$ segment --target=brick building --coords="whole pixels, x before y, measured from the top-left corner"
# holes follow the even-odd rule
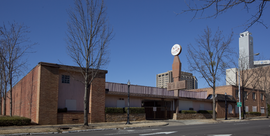
[[[83,99],[84,91],[82,83],[79,81],[82,77],[79,72],[78,67],[74,67],[63,65],[48,63],[41,62],[35,67],[13,87],[12,99],[13,103],[12,108],[12,115],[23,116],[29,118],[34,122],[40,124],[79,123],[83,122]],[[89,114],[89,122],[105,122],[105,115],[104,111],[105,105],[105,76],[107,71],[101,69],[97,76],[92,83],[90,89]],[[6,111],[6,115],[9,115],[10,111],[10,99],[7,99]],[[65,108],[72,112],[66,113],[58,113],[58,109]],[[78,120],[71,120],[75,115]],[[9,96],[9,91],[6,95]]]
[[[41,62],[36,66],[13,87],[12,100],[13,115],[22,116],[29,118],[34,122],[40,124],[66,124],[83,123],[83,107],[84,89],[83,78],[79,72],[77,67]],[[131,99],[131,107],[145,107],[146,113],[146,118],[154,119],[161,118],[172,118],[172,113],[179,113],[175,109],[182,110],[212,110],[212,102],[211,97],[206,98],[212,94],[212,89],[210,88],[188,90],[178,90],[178,94],[176,97],[173,91],[168,91],[164,88],[130,85]],[[100,70],[97,76],[92,83],[90,88],[89,115],[89,123],[106,121],[105,107],[127,107],[127,84],[105,82],[107,70]],[[224,94],[226,92],[228,96],[228,116],[237,116],[238,111],[236,105],[238,99],[236,86],[222,86],[216,88],[217,98],[217,105],[216,107],[217,117],[223,118],[225,113]],[[265,104],[265,100],[263,96],[264,91],[258,90],[254,90],[246,88],[245,90],[247,95],[245,102],[245,106],[247,112],[256,111],[264,113]],[[9,99],[7,99],[6,106],[6,115],[9,115],[10,110]],[[163,114],[153,116],[153,107],[156,107],[156,113],[159,112]],[[66,108],[67,112],[61,112],[61,110],[65,110]],[[165,115],[163,111],[167,111]],[[7,96],[10,95],[8,91]]]
[[[244,92],[245,99],[244,104],[245,108],[245,112],[261,112],[262,115],[265,115],[266,103],[265,95],[265,91],[248,88],[245,88],[243,93],[242,91],[241,93],[241,97]],[[224,86],[216,87],[215,93],[219,95],[224,95],[226,91],[227,95],[228,96],[233,98],[230,99],[230,103],[228,107],[228,116],[237,117],[239,113],[239,109],[237,106],[237,102],[239,101],[238,92],[238,87],[236,86],[231,85],[228,85]],[[219,118],[224,117],[225,109],[225,107],[224,100],[221,100],[217,99],[216,107],[217,117]],[[189,91],[196,91],[194,92],[206,91],[208,96],[212,94],[213,91],[212,88],[204,88],[200,89],[188,90]],[[241,98],[241,103],[242,101],[242,96]],[[243,107],[240,109],[243,110]]]

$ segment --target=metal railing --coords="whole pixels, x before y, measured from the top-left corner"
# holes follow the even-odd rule
[[[130,85],[130,93],[137,94],[153,95],[166,96],[174,96],[174,91],[167,91],[167,89],[165,88],[152,87],[144,86],[134,85]],[[105,87],[105,88],[109,90],[109,92],[116,92],[127,93],[128,89],[128,88],[127,84],[115,83],[110,82],[106,82]],[[205,91],[200,92],[188,91],[180,90],[179,93],[179,97],[196,98],[202,99],[206,99],[207,95],[207,92]]]

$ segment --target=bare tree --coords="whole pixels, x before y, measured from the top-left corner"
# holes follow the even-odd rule
[[[28,27],[23,24],[20,24],[15,22],[13,23],[9,23],[9,27],[7,27],[4,23],[0,30],[2,42],[1,42],[3,50],[5,50],[6,54],[6,55],[1,54],[1,57],[5,65],[7,72],[7,74],[10,92],[9,90],[10,97],[9,95],[10,103],[10,116],[12,116],[12,94],[13,78],[17,75],[15,74],[26,62],[27,61],[22,59],[24,58],[22,58],[27,52],[35,43],[32,44],[27,35],[29,32]]]
[[[80,68],[80,71],[84,79],[85,90],[84,95],[84,125],[88,127],[89,100],[90,90],[90,86],[92,82],[95,78],[100,68],[105,65],[108,61],[107,54],[107,47],[112,37],[112,29],[110,29],[107,23],[106,10],[105,6],[104,1],[94,0],[85,0],[85,4],[80,0],[76,0],[74,8],[68,11],[70,19],[68,23],[67,22],[68,27],[67,38],[68,39],[67,44],[68,44],[67,48],[69,56],[71,57]]]
[[[4,59],[5,58],[7,54],[5,49],[4,46],[4,39],[2,39],[1,35],[2,35],[0,32],[0,60],[1,64],[0,62],[1,78],[1,94],[3,101],[3,107],[1,107],[3,109],[2,112],[3,115],[6,115],[6,97],[7,99],[6,95],[7,91],[8,80],[7,73],[8,75]],[[2,28],[3,27],[0,27],[0,31]],[[1,105],[2,106],[2,102]]]
[[[255,90],[259,90],[261,85],[261,81],[263,78],[265,70],[261,67],[255,67],[257,68],[250,67],[249,60],[248,62],[247,57],[253,57],[254,54],[251,55],[253,56],[239,56],[238,65],[238,70],[237,68],[229,69],[230,73],[231,74],[226,73],[226,82],[231,85],[235,85],[239,87],[239,81],[240,83],[240,90],[237,90],[241,92],[241,93],[243,112],[243,120],[246,116],[245,105],[245,101],[247,98],[247,97],[252,91],[245,91],[245,88],[252,88],[253,91]],[[237,67],[237,63],[233,62],[234,66]],[[240,79],[238,73],[238,72],[240,72]],[[244,54],[246,53],[241,53]]]
[[[180,14],[188,12],[195,12],[194,16],[193,16],[192,20],[198,16],[198,15],[196,14],[201,13],[201,17],[202,16],[205,11],[213,9],[212,14],[210,12],[210,15],[206,15],[206,17],[202,17],[203,18],[215,18],[229,10],[233,8],[234,7],[242,5],[244,9],[246,9],[248,13],[249,11],[249,6],[252,5],[256,5],[257,8],[255,13],[248,19],[244,25],[246,26],[245,30],[246,30],[256,23],[260,23],[261,24],[265,27],[268,28],[268,27],[263,21],[261,18],[263,14],[267,4],[269,4],[270,0],[262,0],[258,2],[259,1],[251,0],[202,0],[194,2],[193,0],[192,1],[193,3],[185,1],[188,8],[187,10],[183,10]]]
[[[0,114],[1,116],[3,111],[2,110],[2,106],[3,92],[4,92],[3,87],[4,84],[3,79],[3,71],[2,66],[3,64],[2,57],[0,57]],[[2,48],[1,45],[2,47],[1,43],[1,39],[0,41],[0,54],[2,54]]]
[[[196,40],[197,45],[195,47],[191,44],[188,45],[188,53],[187,58],[189,65],[191,71],[195,71],[201,74],[201,76],[205,79],[208,84],[213,90],[213,119],[216,120],[216,116],[215,111],[216,105],[215,94],[216,84],[220,79],[220,77],[228,66],[230,59],[232,51],[229,46],[232,41],[233,31],[231,34],[227,39],[222,35],[222,31],[218,30],[217,30],[215,34],[213,36],[211,30],[208,26],[204,31],[204,33],[197,39]]]
[[[267,104],[270,104],[270,98],[269,100],[270,92],[270,82],[269,84],[270,78],[270,66],[263,66],[262,68],[261,66],[259,70],[261,71],[261,74],[262,72],[260,80],[257,82],[259,82],[257,86],[256,85],[257,89],[259,87],[260,89],[265,91],[264,95],[265,99],[264,100],[266,101],[265,110],[266,108],[265,112],[266,110],[266,116],[268,119],[268,108]]]

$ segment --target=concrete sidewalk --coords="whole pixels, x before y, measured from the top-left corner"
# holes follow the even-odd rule
[[[207,119],[203,119],[181,120],[153,120],[135,121],[131,121],[132,124],[126,125],[125,123],[127,122],[114,122],[92,123],[88,125],[90,126],[85,127],[80,124],[69,124],[49,125],[38,125],[20,126],[16,126],[0,127],[0,136],[9,135],[26,135],[45,134],[49,134],[68,133],[72,133],[88,131],[92,131],[111,130],[122,129],[147,127],[170,126],[192,125],[203,124],[223,123],[226,122],[237,122],[253,120],[269,120],[269,118],[261,117],[253,117],[255,118],[250,118],[242,120],[240,120],[237,118],[229,118],[226,120],[223,118],[218,118],[217,120]]]
[[[150,127],[155,127],[168,125],[168,123],[167,122],[157,121],[151,121],[146,120],[142,121],[131,121],[131,124],[126,125],[126,122],[112,122],[92,123],[88,125],[90,126],[82,126],[82,124],[69,124],[49,125],[38,125],[20,126],[16,126],[0,127],[0,136],[7,135],[7,134],[18,135],[25,135],[44,134],[50,134],[67,133],[71,133],[89,131],[97,131],[106,130],[125,129],[131,128]]]

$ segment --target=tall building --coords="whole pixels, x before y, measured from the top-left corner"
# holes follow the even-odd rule
[[[247,32],[240,33],[239,42],[239,63],[238,61],[239,67],[241,67],[243,69],[247,69],[255,67],[254,66],[253,43],[253,37],[252,37],[250,32],[246,31]]]
[[[167,84],[171,82],[173,82],[173,80],[172,71],[168,71],[168,72],[161,73],[156,75],[156,87],[163,88],[167,88]],[[186,80],[187,82],[187,88],[185,89],[198,89],[198,81],[196,77],[191,73],[181,71],[181,76],[180,80]]]
[[[239,42],[239,57],[238,68],[247,69],[253,68],[254,66],[254,61],[253,44],[253,37],[252,37],[250,32],[246,31],[247,32],[240,33]],[[236,68],[226,69],[226,85],[236,85],[237,81],[237,74],[236,74],[238,69]]]
[[[238,85],[235,83],[239,83],[237,81],[237,73],[238,69],[239,68],[243,70],[247,70],[258,67],[266,66],[270,65],[270,60],[262,60],[254,61],[253,42],[253,37],[252,37],[250,32],[246,31],[247,32],[240,33],[239,42],[239,57],[238,68],[235,68],[227,69],[226,72],[226,85]]]

